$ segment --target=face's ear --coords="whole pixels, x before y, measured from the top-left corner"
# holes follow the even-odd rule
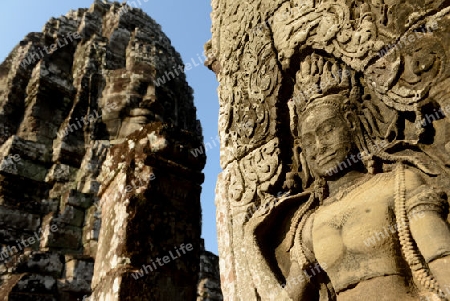
[[[303,189],[306,189],[310,182],[312,177],[310,168],[303,152],[300,152],[299,155],[299,159],[301,166],[301,170],[302,174],[301,179],[302,177],[302,183]]]
[[[357,121],[358,119],[356,115],[352,112],[346,112],[344,115],[344,119],[349,127],[351,131],[355,131],[357,128]]]
[[[300,158],[301,148],[300,141],[299,139],[294,142],[294,145],[295,143],[293,154],[295,162],[297,165],[298,167],[300,164]]]

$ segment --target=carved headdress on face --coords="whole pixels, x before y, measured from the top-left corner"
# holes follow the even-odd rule
[[[293,93],[294,97],[290,100],[293,100],[291,108],[295,108],[296,111],[294,115],[301,117],[314,107],[316,107],[322,103],[326,103],[334,106],[340,109],[348,100],[352,91],[354,100],[358,89],[355,78],[355,72],[350,69],[344,64],[338,62],[334,62],[323,57],[313,53],[305,58],[296,74],[296,80]],[[348,98],[342,102],[332,101],[327,101],[326,96],[334,94],[341,94]]]

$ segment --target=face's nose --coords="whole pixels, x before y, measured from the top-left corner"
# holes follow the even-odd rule
[[[317,154],[321,154],[325,152],[326,147],[326,143],[323,139],[323,138],[317,135],[315,138],[316,141],[315,146],[316,152]]]

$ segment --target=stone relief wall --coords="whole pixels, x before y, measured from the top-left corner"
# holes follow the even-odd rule
[[[201,219],[200,196],[205,155],[193,156],[188,151],[200,146],[203,139],[191,91],[183,73],[163,85],[156,84],[155,80],[182,63],[180,55],[175,51],[157,23],[139,9],[131,9],[124,4],[97,1],[88,9],[80,9],[48,22],[42,32],[27,35],[0,66],[0,300],[84,300],[92,294],[91,300],[196,300],[200,269],[201,241]]]
[[[320,1],[242,1],[212,0],[212,38],[205,47],[212,57],[207,64],[216,74],[219,81],[221,160],[223,171],[218,179],[216,200],[222,289],[225,300],[385,300],[450,299],[450,238],[447,197],[450,181],[450,103],[448,98],[450,67],[448,60],[450,15],[446,1]]]

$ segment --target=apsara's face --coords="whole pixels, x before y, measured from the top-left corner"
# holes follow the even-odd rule
[[[305,116],[306,118],[302,121],[300,134],[301,146],[309,166],[314,174],[325,178],[330,176],[330,170],[339,166],[339,163],[346,161],[352,148],[353,142],[350,130],[350,125],[345,118],[339,111],[339,109],[329,104],[323,104],[312,109]],[[337,94],[336,97],[342,97]]]

